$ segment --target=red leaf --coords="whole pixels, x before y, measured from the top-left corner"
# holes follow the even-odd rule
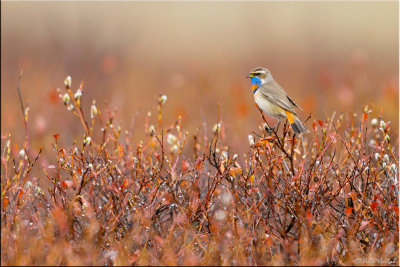
[[[20,189],[18,195],[18,200],[21,198],[24,193],[23,189]]]
[[[5,197],[3,201],[3,209],[6,210],[7,205],[9,202],[9,201],[8,197]]]
[[[393,206],[393,210],[398,217],[399,213],[399,208],[396,204],[396,206]]]
[[[317,129],[317,122],[316,124],[315,119],[312,124],[313,130],[316,131]]]
[[[323,121],[322,120],[318,120],[319,125],[322,127],[323,125]]]
[[[312,215],[309,208],[307,209],[306,218],[307,222],[310,227],[312,223]]]
[[[373,202],[373,204],[372,202],[370,206],[373,211],[376,211],[377,209],[378,203],[377,202]]]
[[[72,187],[73,183],[73,182],[69,180],[66,180],[61,183],[61,184],[64,189]]]
[[[347,210],[345,212],[347,217],[348,216],[352,213],[353,208],[351,207],[345,209]]]
[[[363,116],[364,123],[366,120],[367,122],[368,117],[368,113],[364,113]]]

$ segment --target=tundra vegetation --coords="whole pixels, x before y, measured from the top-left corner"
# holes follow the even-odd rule
[[[218,113],[214,122],[199,126],[198,131],[190,133],[183,129],[181,116],[171,125],[163,124],[163,106],[168,105],[167,96],[160,95],[152,115],[147,113],[144,126],[134,124],[126,131],[114,123],[116,114],[107,104],[102,107],[93,100],[91,107],[82,108],[83,85],[74,93],[71,88],[71,78],[67,77],[59,96],[67,111],[59,116],[76,116],[76,123],[82,125],[82,131],[73,136],[71,145],[60,142],[64,129],[54,134],[52,142],[53,154],[46,159],[47,165],[40,166],[41,150],[32,152],[29,137],[29,110],[21,100],[26,138],[23,144],[14,143],[12,134],[1,131],[1,265],[325,265],[398,264],[399,243],[398,172],[398,140],[391,140],[391,123],[385,120],[384,111],[376,118],[370,118],[370,106],[354,113],[334,113],[321,120],[309,116],[305,123],[311,132],[300,136],[294,135],[288,124],[282,121],[276,130],[269,129],[261,113],[259,119],[265,122],[259,129],[249,129],[248,150],[245,154],[236,154],[225,141],[225,136],[235,134],[227,131]],[[132,131],[144,131],[147,138],[137,143],[131,143]],[[32,168],[40,168],[40,175],[33,175]]]

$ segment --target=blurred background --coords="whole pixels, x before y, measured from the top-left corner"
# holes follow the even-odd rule
[[[19,72],[23,70],[21,89],[24,102],[30,106],[30,131],[32,146],[36,148],[46,143],[44,149],[49,151],[54,133],[61,133],[62,141],[71,144],[73,139],[84,134],[79,121],[67,111],[57,96],[56,87],[63,89],[64,77],[71,75],[74,92],[84,80],[83,102],[88,115],[92,98],[96,99],[98,107],[103,111],[106,100],[110,107],[118,109],[117,123],[124,129],[128,128],[135,115],[139,111],[133,138],[137,141],[144,137],[144,119],[148,111],[153,111],[152,123],[156,124],[156,105],[159,94],[166,94],[168,98],[164,110],[164,125],[174,122],[178,115],[182,115],[184,128],[192,134],[205,121],[210,129],[217,121],[217,103],[219,103],[226,137],[236,151],[243,152],[248,150],[247,135],[257,130],[262,121],[255,107],[249,80],[244,77],[246,73],[258,66],[268,67],[277,81],[304,110],[299,112],[304,121],[311,112],[314,119],[323,119],[335,112],[361,112],[366,103],[374,108],[374,117],[384,108],[383,119],[392,121],[394,133],[398,136],[399,93],[398,82],[398,41],[398,2],[155,2],[7,2],[1,1],[1,134],[11,132],[15,141],[22,144],[24,139],[23,121],[16,89]],[[306,126],[311,129],[311,121]]]

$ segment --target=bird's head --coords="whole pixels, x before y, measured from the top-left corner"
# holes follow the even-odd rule
[[[268,80],[272,80],[272,77],[270,72],[268,69],[260,67],[254,69],[250,72],[248,74],[246,77],[251,79],[252,88],[253,92],[255,92],[261,84],[265,83]]]
[[[269,70],[265,68],[261,67],[259,67],[252,70],[252,71],[248,73],[247,77],[250,78],[251,78],[255,77],[261,79],[259,80],[264,80],[272,76]]]

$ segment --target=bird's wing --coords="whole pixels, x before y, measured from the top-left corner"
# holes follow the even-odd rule
[[[296,114],[293,107],[297,107],[301,109],[286,93],[277,82],[273,80],[273,81],[268,82],[261,85],[259,89],[262,93],[263,97],[264,97],[271,102],[276,104],[282,108],[292,113]]]

